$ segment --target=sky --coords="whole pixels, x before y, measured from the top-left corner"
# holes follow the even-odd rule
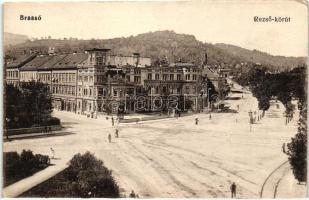
[[[307,6],[303,3],[287,0],[207,0],[205,1],[187,1],[177,2],[173,1],[165,2],[87,2],[65,3],[61,2],[51,3],[46,2],[42,3],[6,3],[4,6],[4,32],[23,34],[33,37],[41,37],[50,36],[53,38],[74,37],[82,39],[88,39],[92,38],[101,39],[105,39],[117,37],[126,37],[152,31],[165,30],[172,30],[178,33],[182,33],[194,35],[197,39],[203,42],[214,43],[223,43],[232,44],[246,48],[260,50],[274,55],[293,56],[308,56],[308,13]],[[254,22],[254,16],[263,17],[290,17],[290,22],[281,23],[271,22]],[[26,21],[20,20],[20,15],[31,16],[41,16],[41,21]]]

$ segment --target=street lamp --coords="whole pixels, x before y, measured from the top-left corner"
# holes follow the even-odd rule
[[[249,115],[250,121],[249,119],[250,129],[250,133],[252,128],[252,126],[251,128],[253,121],[252,116],[252,112],[251,109],[248,113]]]
[[[212,88],[208,88],[208,95],[207,93],[208,97],[208,110],[210,110],[210,94],[209,93],[211,89]]]

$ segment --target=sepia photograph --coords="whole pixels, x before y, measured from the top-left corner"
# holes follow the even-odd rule
[[[304,0],[266,0],[140,1],[6,2],[2,3],[3,19],[3,69],[3,87],[2,197],[7,198],[227,198],[247,199],[272,198],[308,198],[307,187],[307,126],[308,2]]]

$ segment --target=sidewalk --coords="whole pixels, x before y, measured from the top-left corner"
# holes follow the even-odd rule
[[[275,194],[275,198],[304,198],[308,197],[307,194],[307,185],[303,184],[305,183],[299,184],[298,183],[298,182],[294,177],[292,170],[290,169],[282,178],[277,187],[276,193]]]
[[[286,161],[279,166],[271,173],[267,179],[266,179],[261,192],[261,198],[303,198],[307,197],[307,186],[303,184],[304,185],[299,185],[297,180],[295,179],[290,165],[288,161]]]
[[[31,176],[21,180],[13,184],[8,186],[2,190],[2,196],[8,198],[12,198],[17,197],[23,193],[36,186],[54,176],[58,173],[67,168],[67,166],[66,162],[62,162],[64,161],[60,159],[58,160],[51,160],[51,164],[55,164],[51,166],[50,166],[43,170],[38,172]]]
[[[7,142],[11,140],[22,139],[28,138],[45,137],[55,136],[64,135],[73,134],[72,132],[64,131],[53,131],[51,132],[50,132],[46,133],[48,132],[34,133],[24,134],[14,135],[8,136],[8,139],[5,135],[3,139],[5,143],[6,142]]]

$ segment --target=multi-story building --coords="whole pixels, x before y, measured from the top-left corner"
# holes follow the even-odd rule
[[[20,80],[20,68],[24,65],[29,62],[37,56],[34,54],[25,54],[15,60],[12,60],[5,62],[6,72],[6,76],[5,76],[7,83],[15,85],[19,85],[18,84]]]
[[[6,71],[11,74],[7,78],[7,83],[17,83],[20,81],[40,81],[47,84],[52,94],[54,109],[70,111],[94,117],[103,112],[116,112],[120,110],[127,112],[146,111],[155,111],[152,106],[154,97],[164,96],[164,101],[171,97],[182,98],[192,102],[192,110],[200,110],[207,106],[207,82],[204,77],[209,76],[214,82],[217,81],[219,76],[215,73],[211,72],[207,66],[199,66],[188,63],[175,63],[166,67],[158,66],[151,66],[151,62],[150,58],[142,57],[137,52],[130,56],[122,56],[110,55],[110,49],[101,49],[95,48],[86,50],[85,53],[77,53],[61,55],[41,55],[33,56],[25,61],[8,65]],[[147,105],[148,109],[141,109],[140,105]],[[18,70],[17,75],[11,72]],[[147,102],[142,102],[141,98]]]

